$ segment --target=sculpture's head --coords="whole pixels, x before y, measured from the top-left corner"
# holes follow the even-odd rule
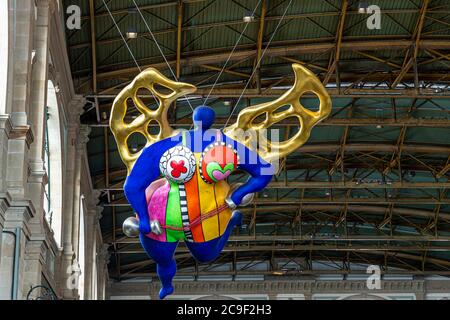
[[[214,124],[215,118],[215,111],[210,107],[203,105],[201,105],[196,108],[193,113],[193,122],[196,130],[197,129],[207,130]]]

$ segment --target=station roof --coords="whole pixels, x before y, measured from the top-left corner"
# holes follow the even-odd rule
[[[199,90],[188,98],[193,107],[200,105],[210,92],[208,104],[216,110],[218,128],[222,127],[228,119],[232,123],[241,108],[277,98],[294,82],[291,63],[299,63],[313,71],[326,86],[333,100],[332,115],[316,127],[306,145],[282,161],[280,173],[266,190],[258,194],[254,205],[244,209],[244,227],[234,234],[229,245],[215,264],[207,266],[197,265],[182,247],[177,255],[180,274],[248,274],[261,262],[266,266],[257,272],[268,275],[294,274],[349,273],[355,264],[379,264],[384,270],[412,274],[450,274],[450,198],[450,113],[450,3],[443,0],[375,1],[381,10],[380,29],[368,29],[367,21],[371,14],[359,12],[359,1],[315,0],[247,0],[195,0],[173,1],[141,0],[132,1],[118,0],[69,0],[64,5],[78,4],[82,10],[81,30],[67,30],[66,35],[72,73],[77,93],[85,95],[88,100],[81,122],[92,127],[88,149],[88,156],[94,187],[102,191],[99,201],[104,208],[101,223],[104,241],[110,245],[110,278],[122,279],[154,274],[155,266],[144,253],[136,239],[125,238],[121,228],[123,221],[134,213],[122,193],[127,170],[120,159],[114,139],[107,126],[113,98],[143,69],[154,66],[169,78],[195,84]],[[170,113],[170,123],[177,128],[191,128],[191,108],[183,98]],[[282,136],[291,136],[298,128],[295,124],[287,122],[278,124]],[[303,106],[317,108],[317,98],[302,97]],[[138,137],[133,137],[130,142],[140,149],[146,142]],[[230,180],[239,182],[246,177],[237,173]],[[318,262],[327,264],[330,268],[317,268]],[[132,31],[138,33],[134,39],[126,36]],[[253,16],[248,23],[242,18],[246,16]],[[222,67],[223,72],[213,88]]]

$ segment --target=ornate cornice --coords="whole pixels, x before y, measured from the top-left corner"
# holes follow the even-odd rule
[[[3,130],[5,133],[8,138],[9,136],[13,126],[12,125],[11,119],[9,115],[0,114],[0,130]]]
[[[286,293],[350,293],[355,293],[410,292],[422,291],[424,288],[424,281],[381,281],[382,289],[374,290],[369,290],[365,281],[321,281],[309,280],[307,281],[251,281],[247,282],[241,281],[205,282],[207,281],[189,282],[174,282],[175,291],[179,294],[191,294],[195,292],[197,294],[207,294],[213,292],[235,294]],[[151,291],[158,291],[160,286],[158,282],[150,283]]]
[[[9,215],[13,215],[17,217],[19,217],[19,216],[23,218],[22,220],[26,222],[27,222],[32,218],[34,217],[35,209],[31,201],[32,200],[13,200],[11,204],[8,208],[7,213]]]
[[[73,97],[68,106],[68,110],[69,120],[70,121],[69,125],[73,124],[73,123],[77,124],[77,127],[79,124],[79,118],[81,114],[82,114],[84,110],[83,109],[86,103],[86,99],[82,96],[81,95],[77,95]]]
[[[1,194],[0,197],[0,226],[2,226],[3,227],[5,219],[5,215],[10,205],[11,198],[9,194],[7,193],[5,194]]]
[[[42,266],[46,264],[46,256],[48,248],[47,247],[45,243],[44,239],[32,239],[28,241],[27,240],[25,251],[27,261],[28,260],[39,260]]]
[[[28,239],[31,233],[29,225],[30,220],[34,217],[35,213],[35,209],[31,201],[32,200],[12,200],[9,206],[6,211],[5,217],[5,221],[4,225],[8,228],[14,228],[18,227],[22,229],[22,230]]]
[[[90,127],[85,125],[81,125],[79,130],[79,134],[77,138],[77,149],[82,151],[85,150],[86,145],[89,140],[89,134],[91,133],[91,129]]]
[[[91,211],[94,215],[94,222],[99,222],[103,215],[102,214],[104,207],[98,206],[94,207],[96,208],[90,209]]]
[[[49,0],[49,10],[50,14],[52,14],[58,9],[58,5],[57,0]]]
[[[107,266],[109,264],[111,253],[108,251],[109,245],[105,244],[103,244],[100,251],[97,253],[97,257],[101,265]],[[100,269],[99,272],[102,272]]]
[[[432,281],[425,281],[425,285],[427,293],[428,292],[441,292],[446,293],[450,292],[450,281],[448,280],[436,280]]]
[[[26,141],[28,148],[34,140],[34,135],[33,135],[31,126],[27,125],[22,125],[24,126],[13,126],[10,131],[9,134],[9,138],[12,139],[21,139]]]

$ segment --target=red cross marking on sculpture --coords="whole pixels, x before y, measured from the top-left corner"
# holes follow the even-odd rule
[[[171,175],[175,178],[179,178],[181,174],[182,173],[186,173],[187,171],[187,169],[184,163],[184,160],[176,161],[177,160],[172,160],[170,163],[170,165],[173,170],[171,171]]]

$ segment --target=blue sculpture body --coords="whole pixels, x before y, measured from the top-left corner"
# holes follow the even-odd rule
[[[126,180],[124,187],[126,197],[139,217],[140,241],[146,252],[157,263],[157,273],[163,285],[158,296],[162,299],[173,292],[172,280],[176,273],[176,263],[173,256],[179,241],[184,241],[194,258],[201,263],[209,262],[217,258],[227,242],[234,227],[242,224],[242,215],[237,209],[245,196],[263,190],[271,180],[274,173],[274,168],[257,154],[241,144],[225,135],[220,130],[210,129],[215,120],[214,110],[206,106],[196,107],[193,115],[194,129],[154,143],[143,150]],[[246,182],[231,193],[226,179],[235,169],[247,172],[250,176]]]

